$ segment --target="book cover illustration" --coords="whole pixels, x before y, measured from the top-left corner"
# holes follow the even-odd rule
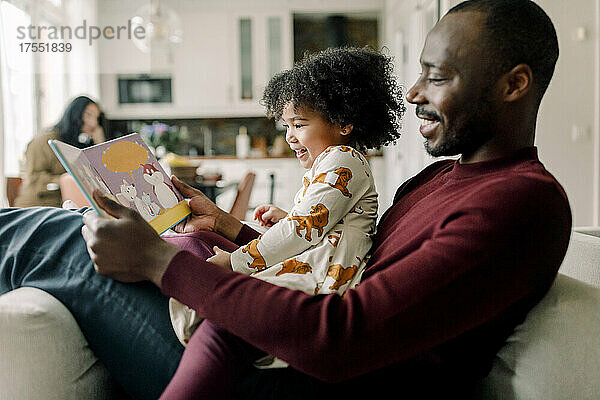
[[[165,172],[139,134],[135,133],[83,149],[79,149],[56,140],[48,142],[67,170],[75,179],[85,196],[96,211],[102,215],[106,215],[93,200],[91,195],[94,189],[98,189],[123,205],[136,210],[158,233],[162,233],[191,213],[186,201],[174,186]]]

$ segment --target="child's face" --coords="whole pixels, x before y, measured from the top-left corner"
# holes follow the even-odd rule
[[[300,106],[295,111],[292,103],[288,103],[283,110],[282,117],[283,123],[286,128],[286,140],[290,147],[295,153],[302,166],[307,169],[311,168],[316,158],[328,147],[334,145],[346,144],[346,134],[340,126],[331,124],[319,113],[314,111],[309,108]]]

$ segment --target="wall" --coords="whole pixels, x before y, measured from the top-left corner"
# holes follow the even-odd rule
[[[566,2],[551,0],[539,0],[538,4],[545,9],[555,24],[559,40],[560,55],[553,80],[543,100],[538,121],[538,131],[536,142],[540,151],[540,158],[565,187],[572,206],[575,226],[600,225],[598,213],[600,208],[598,193],[600,183],[599,152],[600,146],[598,121],[600,109],[598,94],[600,69],[598,58],[599,37],[598,33],[600,0],[573,0]],[[581,27],[585,32],[585,37],[577,39],[577,31]]]
[[[574,0],[567,2],[552,0],[538,0],[538,4],[548,13],[555,25],[559,37],[560,54],[554,77],[542,102],[538,118],[536,142],[541,160],[563,185],[569,197],[573,212],[575,226],[600,225],[600,203],[599,199],[600,183],[600,74],[599,51],[600,41],[598,32],[600,0]],[[386,25],[386,36],[390,49],[399,60],[396,65],[400,79],[409,89],[419,72],[418,58],[425,37],[423,31],[426,24],[423,15],[423,10],[431,0],[388,0],[386,4],[386,15],[390,17]],[[398,145],[386,150],[386,162],[389,170],[399,171],[398,175],[387,173],[387,190],[389,194],[403,181],[432,160],[424,154],[421,138],[416,134],[418,125],[413,106],[409,105],[403,124],[403,135]],[[454,0],[441,0],[441,15],[460,1]],[[582,29],[583,37],[576,36]],[[399,45],[399,37],[404,46]]]
[[[404,94],[416,80],[421,70],[419,62],[420,54],[428,31],[434,24],[437,0],[392,0],[386,2],[385,13],[386,17],[385,26],[387,45],[390,50],[390,55],[394,57],[395,69]],[[385,178],[385,190],[377,189],[380,193],[380,203],[383,207],[391,205],[396,190],[404,181],[418,172],[426,165],[435,160],[424,151],[423,139],[419,132],[419,121],[415,115],[415,106],[405,101],[406,112],[402,121],[401,136],[397,143],[384,149],[386,173]]]

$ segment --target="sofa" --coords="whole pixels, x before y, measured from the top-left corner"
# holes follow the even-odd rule
[[[530,311],[525,321],[516,328],[494,360],[492,370],[477,388],[476,398],[512,400],[595,399],[600,399],[600,229],[584,228],[573,231],[568,251],[554,284],[543,300]],[[107,399],[126,398],[88,346],[73,318],[65,307],[49,294],[34,288],[20,288],[0,296],[0,400]]]

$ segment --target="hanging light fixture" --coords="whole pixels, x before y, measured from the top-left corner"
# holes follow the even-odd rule
[[[168,7],[161,5],[160,0],[153,0],[138,9],[135,15],[131,20],[133,30],[139,26],[143,27],[145,31],[144,37],[140,39],[135,36],[132,39],[135,45],[143,52],[148,53],[153,45],[159,45],[166,46],[183,42],[183,31],[181,19],[177,12]]]

